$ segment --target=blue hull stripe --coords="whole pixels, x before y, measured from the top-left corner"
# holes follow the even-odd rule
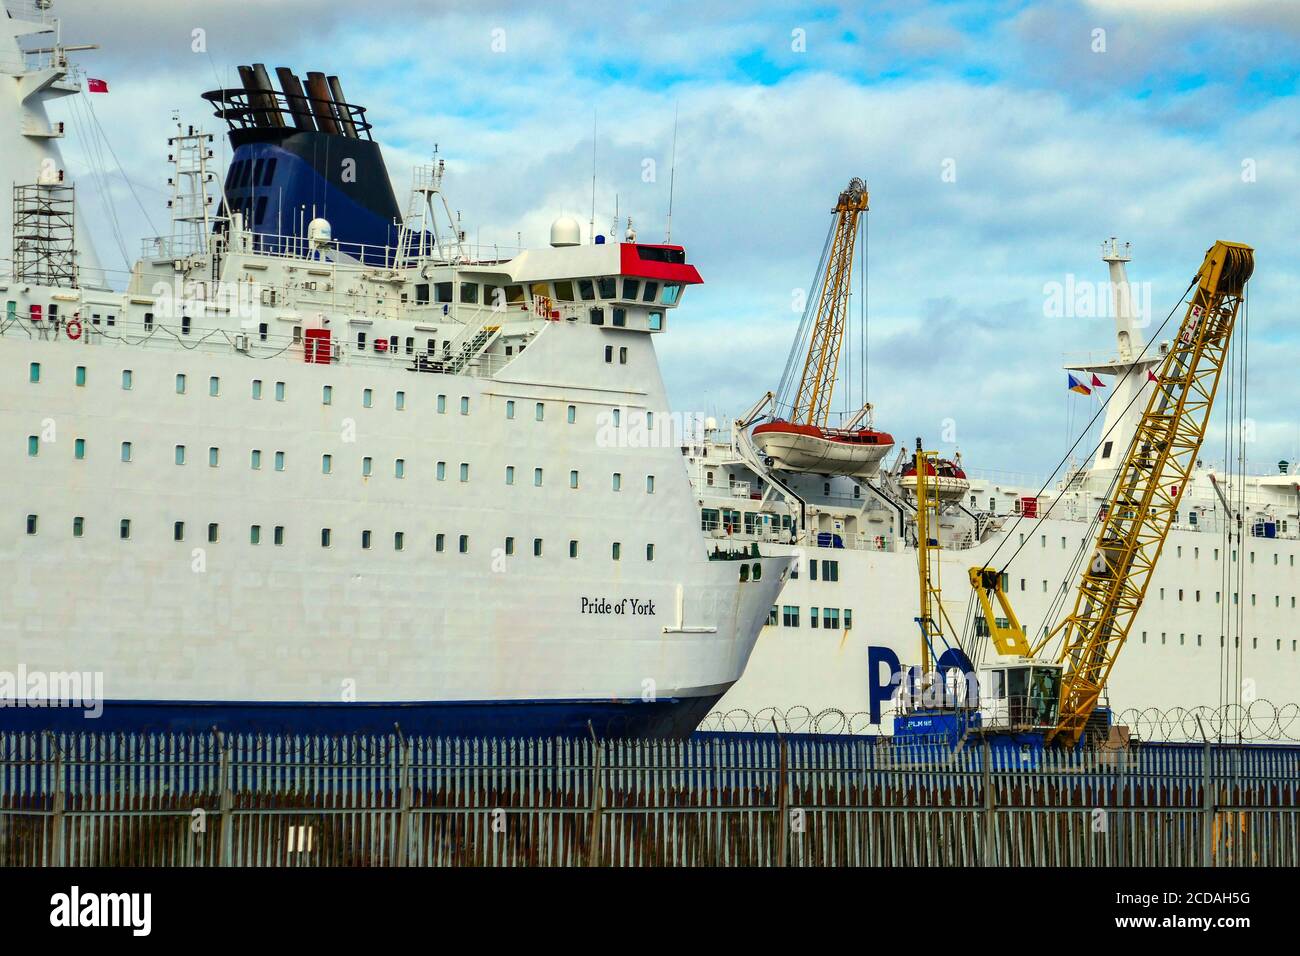
[[[405,735],[546,737],[587,735],[593,730],[601,738],[627,737],[676,738],[688,736],[718,700],[721,694],[643,702],[639,700],[546,700],[447,702],[365,703],[178,701],[104,701],[101,716],[91,719],[83,708],[0,706],[0,731],[43,731],[92,733],[143,732],[207,733],[214,728],[229,733],[338,734],[389,734],[397,724]]]

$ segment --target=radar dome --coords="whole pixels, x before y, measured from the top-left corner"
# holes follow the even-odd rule
[[[579,223],[573,218],[565,216],[557,219],[552,224],[550,234],[550,246],[555,247],[562,247],[577,246],[581,244],[581,228]]]
[[[329,245],[332,241],[332,227],[328,220],[320,217],[312,219],[308,226],[308,239],[311,244],[318,247]]]

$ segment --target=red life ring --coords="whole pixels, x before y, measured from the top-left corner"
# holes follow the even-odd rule
[[[69,321],[65,329],[67,337],[72,340],[76,340],[80,338],[82,334],[82,326],[79,320],[74,319]]]

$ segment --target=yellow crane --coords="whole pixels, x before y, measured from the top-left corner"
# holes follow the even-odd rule
[[[995,648],[1002,653],[1036,659],[1059,634],[1063,637],[1056,663],[1061,668],[1059,700],[1053,725],[1046,728],[1046,739],[1072,748],[1080,739],[1141,606],[1203,440],[1246,284],[1253,271],[1253,248],[1242,244],[1218,241],[1208,251],[1194,281],[1194,291],[1176,337],[1164,359],[1103,509],[1092,557],[1082,575],[1071,613],[1030,648],[1004,591],[997,568],[971,568],[970,581],[980,603]],[[997,622],[993,599],[1010,626]]]
[[[818,296],[816,319],[790,417],[790,422],[827,428],[839,362],[848,305],[854,250],[860,215],[868,209],[868,192],[862,179],[854,177],[840,194],[835,209],[836,219],[823,280]]]

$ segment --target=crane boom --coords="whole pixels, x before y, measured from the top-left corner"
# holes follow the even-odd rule
[[[1063,667],[1058,723],[1046,738],[1071,747],[1079,741],[1139,610],[1200,449],[1246,284],[1253,271],[1253,249],[1246,245],[1219,241],[1208,251],[1197,275],[1195,289],[1176,338],[1163,362],[1106,502],[1091,561],[1082,575],[1072,612],[1033,648],[1035,656],[1057,635],[1065,632],[1058,661]]]
[[[868,193],[863,180],[855,177],[840,195],[835,209],[836,221],[818,300],[816,319],[791,415],[790,421],[823,428],[827,426],[842,345],[859,215],[868,209]]]

